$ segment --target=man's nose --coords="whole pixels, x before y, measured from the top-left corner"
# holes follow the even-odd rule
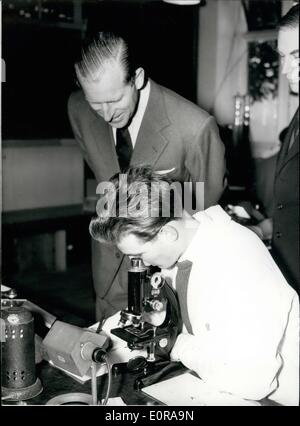
[[[287,74],[291,69],[291,60],[289,56],[285,56],[282,61],[282,72],[283,74]]]
[[[103,118],[106,122],[110,122],[112,118],[113,114],[113,112],[111,108],[108,104],[102,104],[101,109],[102,114],[101,114]]]

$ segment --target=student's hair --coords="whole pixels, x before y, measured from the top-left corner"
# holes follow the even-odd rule
[[[279,29],[286,28],[297,28],[295,27],[299,26],[299,3],[298,3],[292,7],[280,20],[279,23]]]
[[[139,66],[136,59],[131,50],[128,42],[122,37],[119,34],[107,31],[98,32],[96,36],[91,39],[86,39],[82,48],[80,60],[75,63],[76,74],[85,79],[96,79],[99,71],[107,61],[115,61],[122,65],[124,72],[124,82],[127,83],[132,81],[136,70]]]
[[[118,173],[111,178],[107,187],[107,192],[103,191],[103,194],[98,203],[96,208],[98,216],[92,219],[89,227],[90,233],[95,240],[116,243],[120,241],[120,237],[129,234],[133,234],[146,242],[153,239],[164,225],[173,220],[178,220],[182,215],[182,200],[178,190],[180,184],[171,180],[160,174],[154,172],[152,168],[148,166],[143,166],[139,167],[130,167],[125,174]]]

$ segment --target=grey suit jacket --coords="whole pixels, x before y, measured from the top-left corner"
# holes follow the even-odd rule
[[[275,205],[273,217],[273,239],[272,244],[274,257],[290,285],[293,286],[300,296],[300,275],[299,260],[300,256],[299,249],[299,108],[295,114],[290,124],[278,156],[275,175],[274,191]]]
[[[218,128],[214,118],[194,104],[168,89],[151,81],[150,96],[137,138],[131,161],[131,165],[147,164],[160,171],[172,170],[169,177],[182,182],[204,182],[204,194],[205,208],[217,203],[225,187],[225,148],[219,136]],[[108,180],[111,176],[120,171],[114,143],[112,128],[90,108],[81,90],[72,94],[69,100],[68,107],[69,116],[74,135],[80,146],[85,159],[94,173],[98,183]],[[96,315],[98,319],[106,317],[127,304],[127,277],[126,260],[116,248],[94,242],[92,259],[94,284],[97,297]]]

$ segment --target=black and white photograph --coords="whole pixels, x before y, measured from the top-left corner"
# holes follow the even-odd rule
[[[4,0],[0,1],[1,103],[1,406],[19,413],[18,406],[100,406],[100,420],[137,423],[181,421],[200,424],[199,407],[299,406],[300,267],[299,232],[299,0]]]

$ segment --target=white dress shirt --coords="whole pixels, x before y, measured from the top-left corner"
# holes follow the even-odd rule
[[[143,118],[148,103],[150,92],[150,86],[151,84],[149,80],[148,81],[145,87],[139,91],[140,95],[137,111],[133,117],[129,127],[128,128],[130,135],[133,147],[134,149],[138,134]],[[116,145],[116,131],[117,129],[113,127],[113,135],[115,143]]]

